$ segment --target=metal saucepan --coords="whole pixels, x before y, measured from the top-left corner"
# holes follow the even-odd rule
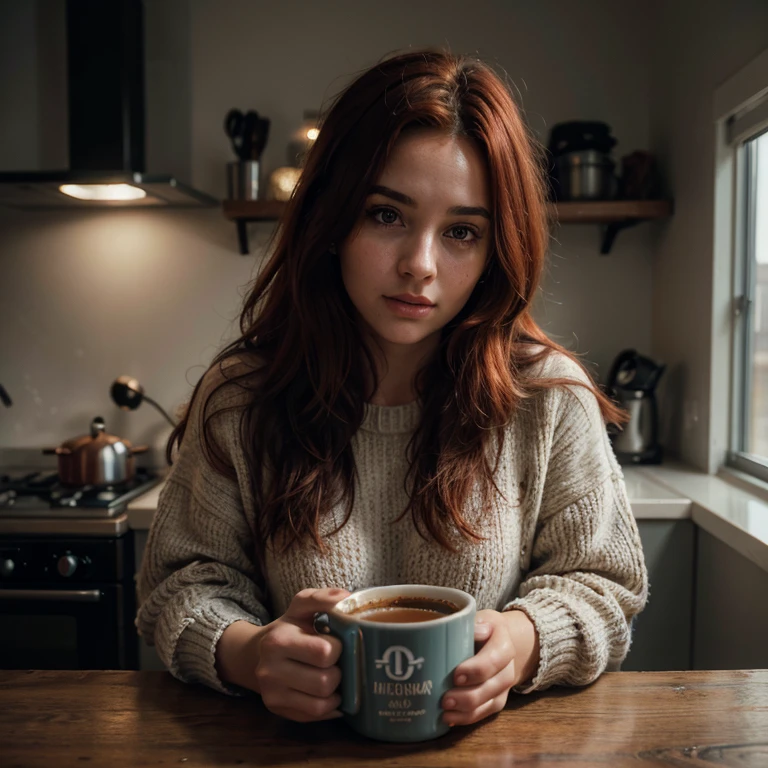
[[[59,480],[64,484],[70,486],[101,485],[117,484],[132,479],[135,474],[135,466],[134,455],[148,451],[148,446],[132,446],[130,442],[105,431],[105,423],[102,417],[95,417],[91,424],[90,434],[69,439],[56,448],[44,449],[43,453],[57,455]]]

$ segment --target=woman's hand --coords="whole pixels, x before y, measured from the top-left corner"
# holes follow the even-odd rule
[[[242,685],[260,693],[265,706],[274,714],[299,722],[319,721],[339,717],[340,695],[335,692],[340,683],[341,673],[336,663],[341,653],[341,642],[334,637],[315,634],[313,626],[314,613],[327,611],[351,593],[342,589],[307,589],[297,593],[284,615],[264,627],[254,627],[244,622],[236,622],[225,630],[217,647],[217,664],[222,679]],[[237,633],[248,631],[248,636],[238,641]],[[241,623],[248,626],[236,629]]]
[[[501,710],[505,706],[510,688],[533,678],[539,664],[539,647],[538,638],[534,625],[524,612],[517,610],[502,612],[491,610],[483,610],[477,612],[475,630],[475,642],[482,646],[474,656],[458,666],[454,673],[454,689],[448,691],[443,698],[443,720],[450,725],[464,725],[474,723]]]

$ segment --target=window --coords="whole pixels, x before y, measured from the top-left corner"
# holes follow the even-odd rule
[[[727,124],[726,140],[735,152],[734,264],[734,316],[733,417],[730,464],[768,481],[768,98],[764,93],[762,98],[753,99],[748,106],[730,117]]]
[[[745,428],[743,451],[760,457],[768,458],[768,222],[765,217],[768,212],[768,133],[764,133],[746,143],[748,191],[747,211],[748,219],[746,262],[743,272],[746,277],[742,293],[746,297],[744,321],[748,332],[744,334],[748,346],[746,358],[747,367],[744,378],[745,388],[742,398],[744,414]]]

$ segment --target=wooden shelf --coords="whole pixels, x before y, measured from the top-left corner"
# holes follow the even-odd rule
[[[672,202],[665,200],[633,201],[577,201],[553,203],[549,204],[550,213],[560,223],[602,223],[606,224],[634,220],[641,221],[669,217],[672,213]]]
[[[669,217],[673,211],[672,201],[665,200],[631,201],[616,200],[612,201],[574,201],[554,203],[548,203],[548,211],[553,222],[561,224],[602,224],[606,225],[601,248],[601,254],[609,253],[616,236],[620,230],[644,221]],[[226,218],[236,222],[241,254],[248,254],[246,223],[258,221],[277,221],[285,209],[286,203],[282,201],[249,201],[225,200],[223,204],[223,213]]]
[[[605,225],[602,235],[600,252],[603,256],[609,254],[617,235],[621,230],[649,220],[665,218],[672,215],[673,207],[672,201],[666,200],[615,200],[613,201],[566,201],[548,204],[551,219],[557,224],[600,224]]]

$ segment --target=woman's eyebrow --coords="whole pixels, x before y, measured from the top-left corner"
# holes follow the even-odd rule
[[[379,194],[415,208],[418,207],[416,201],[409,196],[385,186],[381,185],[374,185],[370,190],[369,194]]]
[[[447,212],[452,215],[475,216],[480,216],[485,218],[490,221],[491,219],[491,214],[487,209],[481,206],[456,206],[449,208]]]
[[[415,200],[409,196],[385,186],[381,185],[374,185],[370,190],[369,194],[379,194],[409,206],[417,208],[418,206]],[[448,209],[447,214],[456,215],[481,216],[491,221],[490,213],[485,207],[479,206],[455,206]]]

